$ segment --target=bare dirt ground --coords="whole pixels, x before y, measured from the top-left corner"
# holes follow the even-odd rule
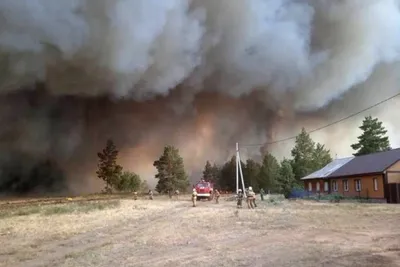
[[[213,202],[199,202],[196,208],[191,207],[191,202],[182,198],[178,201],[157,198],[153,200],[121,200],[121,205],[113,208],[82,213],[44,215],[34,214],[23,216],[5,217],[0,219],[0,266],[26,267],[37,266],[176,266],[275,266],[326,266],[363,266],[400,266],[400,205],[370,204],[328,204],[300,201],[287,201],[276,204],[258,201],[258,208],[254,210],[242,209],[237,211],[235,202],[222,199],[218,205]]]

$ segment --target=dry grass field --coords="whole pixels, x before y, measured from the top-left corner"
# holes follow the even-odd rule
[[[258,209],[252,210],[235,208],[236,203],[222,199],[218,205],[213,202],[199,202],[198,207],[193,208],[188,198],[179,200],[170,200],[157,197],[152,201],[143,199],[135,201],[127,199],[79,203],[56,204],[37,206],[33,205],[0,209],[0,266],[26,267],[37,266],[142,266],[150,267],[165,266],[275,266],[313,266],[348,266],[357,267],[380,266],[385,267],[400,266],[400,205],[366,204],[334,204],[299,201],[286,201],[275,203],[258,201]]]

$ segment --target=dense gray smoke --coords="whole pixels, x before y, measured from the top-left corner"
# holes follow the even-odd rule
[[[0,191],[23,192],[64,189],[77,192],[98,190],[101,184],[95,180],[96,152],[103,147],[107,138],[113,138],[121,152],[121,163],[151,182],[154,169],[152,165],[166,143],[177,145],[184,156],[187,170],[195,172],[202,168],[205,160],[224,160],[231,155],[235,142],[260,143],[296,134],[301,126],[313,128],[342,116],[344,112],[354,112],[398,91],[398,63],[400,55],[400,0],[68,0],[1,0],[0,5],[0,118],[2,125],[0,132]],[[343,127],[332,130],[323,139],[336,149],[347,142],[341,133],[348,128]],[[280,155],[287,155],[289,150],[278,147],[267,147]],[[390,116],[385,116],[386,123],[392,123]],[[260,151],[246,151],[249,155]]]

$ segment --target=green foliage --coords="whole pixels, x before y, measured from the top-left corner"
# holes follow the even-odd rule
[[[130,191],[128,192],[138,191],[140,188],[141,184],[141,180],[139,176],[139,175],[136,174],[128,171],[126,171],[122,173],[122,174],[119,178],[119,180],[117,184],[117,189],[120,191]]]
[[[387,135],[387,131],[382,124],[383,123],[376,118],[372,118],[371,116],[367,116],[363,121],[361,126],[359,127],[363,132],[358,138],[358,142],[351,145],[351,148],[357,152],[352,155],[357,156],[378,152],[391,150],[390,146],[389,139]]]
[[[179,150],[172,146],[165,146],[163,153],[159,159],[153,163],[157,170],[155,177],[158,181],[156,187],[156,191],[160,193],[167,193],[171,191],[175,191],[177,189],[182,192],[186,191],[189,185],[188,177],[185,171],[182,157],[179,154]]]
[[[325,149],[324,145],[319,144],[314,142],[303,127],[301,133],[296,137],[295,146],[292,150],[291,154],[293,158],[291,163],[295,177],[298,180],[303,177],[323,167],[332,161],[329,150]]]
[[[327,201],[335,203],[338,203],[343,201],[350,202],[370,203],[371,203],[374,201],[368,198],[355,196],[345,196],[335,193],[337,194],[319,195],[313,195],[305,197],[304,198],[304,199],[316,201]]]
[[[230,161],[226,162],[223,166],[220,173],[220,178],[218,184],[220,188],[224,190],[235,191],[236,189],[236,156],[233,156]],[[241,160],[242,171],[243,170],[244,170],[246,166],[245,165]],[[241,181],[238,182],[240,182],[240,186],[239,186],[241,189]]]
[[[220,167],[214,163],[212,169],[212,174],[213,178],[212,182],[216,184],[218,184],[219,179],[220,181],[221,175],[221,167]]]
[[[210,165],[212,164],[208,161],[207,161],[203,171],[203,179],[210,182],[217,183],[220,177],[220,170],[218,166],[214,163],[214,165]]]
[[[313,169],[314,169],[312,165],[313,161],[313,156],[315,143],[313,141],[303,127],[301,132],[296,138],[295,143],[295,147],[291,150],[291,154],[293,158],[292,162],[292,166],[296,179],[299,179],[311,173]]]
[[[313,155],[313,167],[314,171],[315,171],[324,167],[333,160],[330,154],[330,150],[327,150],[323,144],[317,143],[314,150]]]
[[[118,165],[116,162],[118,155],[118,151],[113,141],[109,139],[106,144],[106,148],[102,152],[98,153],[99,161],[98,166],[98,170],[96,173],[99,179],[102,179],[106,183],[104,191],[111,194],[112,189],[118,186],[119,180],[122,173],[122,166]]]
[[[260,190],[259,183],[260,174],[261,166],[259,163],[251,159],[247,159],[245,167],[243,170],[244,181],[247,188],[248,185],[252,186],[254,191],[258,192]]]
[[[286,159],[285,159],[281,162],[281,166],[279,171],[279,175],[277,181],[278,186],[279,188],[279,192],[285,195],[285,197],[288,197],[290,193],[293,188],[296,188],[297,184],[290,160]]]
[[[269,189],[271,191],[276,193],[279,189],[278,183],[280,172],[280,168],[279,164],[277,160],[274,156],[267,152],[264,157],[263,160],[260,170],[259,179],[259,187],[265,189],[267,193]]]

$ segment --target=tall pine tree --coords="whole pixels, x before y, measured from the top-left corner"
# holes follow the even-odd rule
[[[322,145],[313,141],[308,133],[302,128],[301,132],[296,138],[295,143],[295,147],[292,149],[291,154],[293,158],[291,162],[292,168],[294,173],[297,180],[323,167],[332,161],[329,150],[328,150]]]
[[[330,150],[327,150],[323,144],[317,143],[315,146],[313,153],[313,169],[316,170],[317,170],[322,168],[332,161],[332,158],[330,154]]]
[[[357,156],[364,155],[372,153],[390,150],[390,146],[389,139],[387,135],[387,131],[382,124],[383,123],[376,118],[372,118],[370,115],[364,118],[361,126],[359,127],[363,132],[358,138],[358,142],[351,145],[352,149],[357,151],[352,155]]]
[[[288,197],[292,189],[296,187],[297,183],[296,182],[295,176],[292,168],[290,160],[286,159],[284,159],[281,163],[281,167],[280,167],[278,179],[277,183],[278,183],[280,193],[284,194],[286,198],[287,197]]]
[[[220,181],[221,175],[221,169],[218,165],[214,163],[212,167],[212,181],[214,184],[218,184],[219,179]]]
[[[163,153],[158,160],[153,163],[157,170],[155,177],[158,181],[156,187],[156,191],[160,193],[166,193],[171,192],[177,189],[182,192],[186,191],[189,185],[188,177],[185,171],[182,157],[179,154],[179,150],[172,146],[165,146]]]
[[[259,179],[259,187],[264,189],[268,191],[269,190],[272,192],[277,192],[279,189],[277,181],[279,180],[280,171],[280,167],[279,163],[275,157],[271,154],[267,152],[264,157],[263,160],[260,170]]]
[[[220,174],[220,178],[218,184],[222,190],[236,191],[236,156],[233,156],[230,161],[226,162],[221,169]],[[241,165],[243,172],[245,168],[246,167],[244,163],[241,160]],[[241,179],[239,182],[239,188],[242,188]],[[239,178],[240,180],[240,176],[239,174]],[[245,186],[247,186],[246,183]]]
[[[260,188],[259,185],[259,181],[261,165],[257,162],[251,159],[246,160],[246,165],[243,171],[245,185],[248,186],[248,185],[252,186],[254,191],[258,192]]]
[[[295,143],[295,147],[292,149],[291,154],[293,158],[292,165],[293,171],[297,180],[313,172],[314,169],[313,164],[313,156],[314,151],[315,143],[311,138],[309,134],[302,128],[301,132],[296,138]]]
[[[118,185],[120,177],[122,173],[122,166],[117,164],[118,151],[113,141],[109,139],[106,144],[106,148],[101,151],[103,152],[98,153],[99,161],[98,165],[98,169],[96,173],[99,179],[101,179],[106,183],[105,188],[105,192],[110,193],[112,192],[112,189]]]
[[[216,164],[212,165],[211,164],[209,161],[207,161],[203,171],[203,178],[206,182],[207,181],[215,183],[218,181],[219,175],[219,169]]]

